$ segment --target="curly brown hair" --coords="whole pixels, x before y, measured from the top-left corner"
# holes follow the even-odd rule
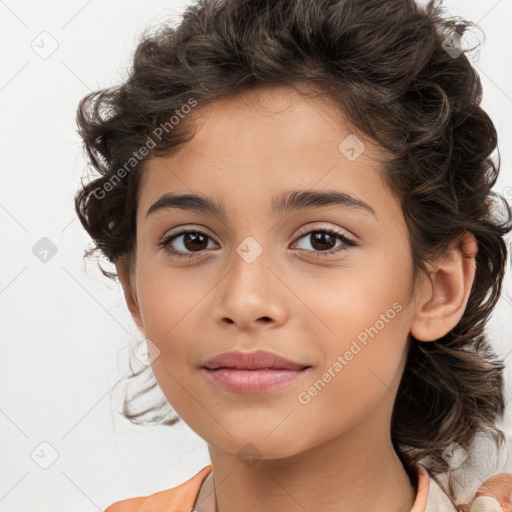
[[[469,230],[478,243],[475,278],[465,312],[458,324],[442,338],[427,344],[413,338],[393,411],[391,431],[394,446],[405,467],[426,457],[431,475],[451,470],[443,452],[453,441],[467,450],[477,432],[490,432],[497,446],[505,440],[494,421],[504,413],[503,364],[490,347],[484,328],[500,295],[507,256],[505,236],[511,229],[511,208],[501,195],[492,190],[501,166],[490,157],[497,146],[497,132],[489,116],[481,107],[482,85],[463,48],[455,44],[473,23],[457,17],[447,17],[442,6],[433,0],[423,7],[410,0],[202,0],[187,8],[178,26],[169,23],[140,36],[128,78],[119,86],[92,92],[81,100],[76,118],[90,164],[100,174],[78,191],[74,201],[80,221],[96,244],[84,254],[88,257],[98,250],[113,264],[122,256],[130,262],[135,250],[135,215],[141,174],[148,159],[169,155],[194,135],[195,113],[186,115],[194,104],[203,105],[250,87],[283,84],[295,87],[303,83],[333,99],[355,131],[374,140],[390,155],[381,161],[387,184],[399,199],[407,225],[416,276],[426,269],[426,263],[446,254],[450,245]],[[155,408],[133,414],[125,397],[124,416],[140,424],[143,416]],[[171,425],[180,419],[163,415],[152,422]],[[104,275],[114,279],[117,275],[100,267]],[[157,386],[155,381],[136,396]]]

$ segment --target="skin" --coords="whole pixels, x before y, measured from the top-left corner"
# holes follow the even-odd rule
[[[136,260],[119,259],[116,265],[129,310],[140,331],[161,351],[151,365],[159,386],[179,416],[207,442],[213,470],[202,489],[195,507],[199,512],[210,510],[206,497],[215,498],[217,511],[360,512],[378,507],[381,512],[409,511],[417,493],[390,443],[391,412],[405,362],[411,334],[425,342],[439,338],[455,326],[464,312],[475,271],[475,259],[465,257],[455,244],[447,256],[429,266],[433,284],[424,276],[415,283],[405,220],[398,201],[382,179],[378,147],[365,139],[366,150],[352,162],[337,147],[352,131],[326,98],[307,98],[288,86],[254,89],[198,108],[192,113],[199,122],[197,135],[171,156],[147,161],[141,184],[137,215]],[[254,351],[257,347],[313,367],[296,380],[266,393],[243,394],[224,390],[207,379],[199,367],[212,356],[230,350]],[[294,190],[328,190],[342,191],[370,205],[375,214],[349,206],[322,206],[273,215],[269,197]],[[299,393],[308,390],[350,348],[354,339],[397,302],[402,309],[358,352],[306,405],[298,400]],[[164,192],[199,193],[225,204],[227,218],[175,208],[145,216],[148,209]],[[200,254],[192,259],[174,257],[157,243],[178,228],[203,230],[209,236],[203,246],[180,235],[171,244],[176,251]],[[358,244],[336,253],[340,240],[324,246],[332,254],[315,258],[323,250],[307,232],[332,228]],[[235,250],[250,235],[264,251],[249,264]],[[477,248],[472,234],[464,237],[464,253],[475,256]],[[248,443],[252,443],[253,465],[237,453]]]

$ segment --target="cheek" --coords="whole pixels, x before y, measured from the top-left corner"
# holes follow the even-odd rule
[[[337,333],[331,342],[323,344],[322,364],[294,398],[297,404],[293,415],[296,420],[300,417],[300,423],[305,431],[314,432],[315,442],[322,442],[343,431],[347,431],[358,424],[372,411],[382,411],[376,415],[384,425],[387,420],[386,413],[392,409],[406,357],[408,328],[408,311],[400,299],[399,293],[379,296],[379,290],[374,287],[366,290],[374,293],[365,293],[361,287],[356,293],[346,295],[324,305],[325,321]],[[315,427],[315,422],[321,424],[322,428]],[[286,435],[292,435],[292,430]]]
[[[159,355],[152,363],[153,372],[160,387],[168,400],[180,416],[188,417],[187,410],[192,406],[188,389],[192,394],[197,376],[190,369],[198,363],[198,347],[205,342],[210,331],[207,323],[211,321],[211,310],[208,306],[208,294],[215,292],[214,286],[218,281],[218,276],[197,272],[172,271],[162,266],[154,270],[149,266],[139,273],[139,300],[145,336],[159,348]]]
[[[197,404],[191,404],[190,395],[188,390],[192,391],[194,381],[190,371],[190,360],[193,350],[194,342],[198,337],[193,335],[198,326],[197,313],[201,298],[205,292],[186,279],[180,279],[175,273],[167,272],[159,272],[158,276],[147,275],[140,290],[141,314],[143,322],[145,336],[158,346],[160,352],[151,364],[153,373],[160,388],[175,411],[181,418],[188,418],[190,406],[197,408]]]
[[[370,337],[383,340],[381,344],[402,339],[407,333],[407,316],[405,312],[410,302],[408,298],[412,284],[409,278],[409,269],[406,263],[397,258],[395,263],[380,256],[372,261],[368,261],[355,267],[342,269],[336,274],[331,272],[320,279],[316,279],[313,286],[311,280],[306,279],[303,284],[307,289],[305,304],[317,315],[313,325],[323,325],[329,346],[339,345],[342,349],[347,340],[358,339],[364,344]],[[314,318],[309,315],[308,320]]]
[[[399,375],[397,372],[401,354],[387,354],[386,358],[376,356],[376,350],[368,346],[360,349],[349,362],[345,357],[342,361],[336,360],[330,364],[310,383],[310,387],[304,389],[300,395],[300,405],[296,406],[293,415],[296,421],[300,417],[301,430],[311,432],[311,439],[304,440],[314,445],[324,442],[343,432],[347,432],[356,427],[360,430],[358,437],[364,439],[365,435],[363,430],[365,424],[369,435],[378,435],[387,423],[386,414],[392,409],[396,387],[393,383]],[[293,435],[292,425],[286,425],[289,430],[288,435]],[[367,417],[372,419],[368,425],[363,420]],[[396,361],[390,360],[396,355]]]
[[[315,377],[321,381],[309,392],[305,389],[304,401],[316,402],[316,407],[328,407],[331,400],[346,410],[356,410],[374,405],[379,399],[381,393],[385,393],[390,386],[395,390],[394,382],[403,363],[408,339],[410,319],[409,296],[411,284],[407,255],[396,255],[386,258],[380,255],[379,259],[364,267],[343,271],[337,279],[326,280],[315,296],[309,295],[311,309],[318,312],[322,322],[329,329],[323,329],[323,342],[318,335],[317,345],[322,351],[321,364]],[[318,399],[314,394],[318,392]]]
[[[138,287],[139,291],[138,295],[141,314],[146,336],[151,339],[151,337],[164,346],[171,345],[173,340],[179,338],[183,339],[183,333],[197,324],[197,311],[211,286],[205,280],[186,272],[171,272],[163,268],[154,272],[149,270],[141,270]]]

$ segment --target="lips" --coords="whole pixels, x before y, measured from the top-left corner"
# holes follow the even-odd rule
[[[249,353],[238,351],[225,352],[214,357],[205,362],[201,369],[204,374],[211,382],[232,393],[264,393],[276,390],[301,378],[310,371],[311,366],[298,363],[264,350],[259,350]]]
[[[277,370],[302,370],[311,366],[298,363],[264,350],[256,350],[258,351],[248,353],[239,351],[233,351],[222,353],[206,361],[202,367],[210,370],[227,369],[252,370],[262,370],[266,369]]]

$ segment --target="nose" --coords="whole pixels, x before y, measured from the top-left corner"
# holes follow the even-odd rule
[[[215,313],[216,321],[225,327],[231,325],[245,331],[261,328],[274,328],[284,324],[288,315],[287,305],[290,301],[290,292],[287,287],[279,277],[279,271],[264,250],[254,261],[248,260],[236,253],[233,255],[231,268],[219,284],[220,288],[215,306]]]

